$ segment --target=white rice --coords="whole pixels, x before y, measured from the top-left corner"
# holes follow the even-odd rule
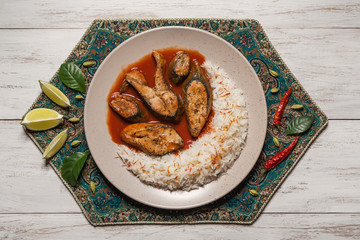
[[[210,130],[204,134],[191,144],[188,149],[183,150],[176,154],[173,153],[162,156],[150,156],[142,152],[133,150],[124,145],[119,145],[118,153],[123,162],[125,167],[139,178],[143,182],[167,190],[190,190],[198,188],[214,180],[222,173],[232,166],[233,162],[238,158],[245,144],[248,126],[248,118],[244,94],[220,67],[214,65],[209,62],[205,62],[202,66],[206,69],[210,76],[210,81],[213,92],[213,107],[214,115],[211,124]]]

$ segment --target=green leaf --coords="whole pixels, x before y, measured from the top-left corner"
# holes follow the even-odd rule
[[[287,136],[288,135],[300,134],[307,131],[311,126],[315,118],[314,117],[306,116],[299,116],[301,117],[297,117],[291,120],[287,127],[286,132]]]
[[[67,182],[69,184],[74,187],[77,183],[77,180],[82,169],[89,154],[89,152],[77,152],[69,156],[65,157],[64,162],[61,169],[61,175]]]
[[[72,89],[76,90],[80,92],[85,93],[85,81],[84,76],[81,70],[78,66],[73,63],[63,63],[60,68],[59,73],[59,77],[62,82],[68,87]]]

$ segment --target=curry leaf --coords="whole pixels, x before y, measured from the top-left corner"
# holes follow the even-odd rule
[[[63,63],[60,68],[59,73],[59,77],[62,82],[68,87],[72,89],[76,90],[80,92],[85,93],[85,82],[84,75],[79,67],[73,63]]]
[[[77,184],[77,180],[82,169],[89,154],[89,152],[77,152],[71,155],[72,156],[65,157],[64,162],[61,169],[61,175],[66,181],[66,182],[72,186],[74,186]]]
[[[314,117],[306,116],[299,116],[301,117],[297,117],[291,120],[287,127],[286,132],[287,136],[288,135],[300,134],[307,131],[311,126],[315,118]]]

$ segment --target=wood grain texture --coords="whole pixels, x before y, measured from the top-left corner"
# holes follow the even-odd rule
[[[360,119],[360,111],[354,111],[360,104],[360,44],[354,44],[354,40],[360,38],[360,29],[268,29],[264,28],[273,44],[290,69],[309,93],[314,100],[324,111],[330,119]],[[19,119],[27,110],[40,92],[38,84],[38,79],[49,81],[84,33],[85,29],[62,30],[56,29],[33,29],[31,30],[0,30],[0,75],[0,101],[3,105],[0,109],[0,119]]]
[[[336,212],[349,213],[360,212],[360,191],[357,191],[360,180],[360,162],[357,158],[360,154],[360,149],[353,146],[360,146],[360,121],[331,121],[329,125],[304,156],[267,206],[264,212],[290,212],[313,213],[323,212],[327,213]],[[7,138],[1,138],[0,143],[1,160],[6,166],[0,176],[0,192],[4,193],[0,195],[0,213],[31,213],[35,212],[58,213],[81,212],[75,201],[51,168],[45,165],[40,153],[16,121],[0,121],[0,132]]]
[[[360,0],[301,1],[283,0],[236,1],[230,0],[186,0],[182,1],[148,0],[131,1],[102,0],[57,1],[47,0],[0,0],[0,160],[2,172],[0,176],[0,239],[7,239],[210,239],[360,239],[360,193],[359,189],[360,151],[360,113],[358,109],[360,98]],[[74,200],[55,173],[41,158],[41,154],[24,132],[16,119],[20,119],[40,92],[37,80],[49,81],[93,20],[99,18],[199,18],[253,18],[259,20],[280,55],[311,96],[331,119],[329,125],[311,147],[272,199],[259,219],[251,226],[217,224],[181,225],[145,225],[102,227],[93,228],[87,221]]]
[[[330,119],[360,119],[360,111],[354,111],[360,104],[360,44],[354,43],[355,39],[360,39],[360,29],[353,30],[349,29],[287,29],[275,31],[265,29],[270,39],[284,61],[309,94]]]
[[[49,239],[53,240],[74,239],[124,239],[131,240],[135,239],[144,240],[150,239],[165,240],[171,239],[176,240],[184,239],[193,240],[224,239],[270,239],[293,240],[303,239],[330,240],[357,239],[360,234],[360,214],[276,214],[263,214],[252,226],[202,224],[198,225],[133,225],[98,227],[92,227],[81,214],[28,214],[24,215],[12,214],[0,214],[0,237],[3,239]]]
[[[211,17],[226,18],[254,18],[260,21],[268,28],[321,28],[325,27],[329,28],[350,27],[360,27],[360,22],[355,20],[359,15],[360,5],[359,1],[347,0],[337,0],[319,1],[305,0],[301,1],[283,0],[269,1],[265,0],[255,1],[249,0],[241,1],[225,0],[221,1],[215,0],[202,0],[194,1],[190,0],[182,1],[153,0],[129,1],[114,1],[110,0],[96,1],[83,0],[77,1],[68,0],[58,1],[1,0],[0,15],[1,17],[0,28],[85,28],[94,18],[207,18]]]
[[[85,30],[0,30],[0,87],[0,101],[2,105],[0,112],[0,119],[17,119],[23,116],[41,91],[39,85],[38,80],[49,81],[56,72],[60,66],[65,60],[81,37]]]

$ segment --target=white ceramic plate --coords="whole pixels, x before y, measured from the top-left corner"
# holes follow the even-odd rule
[[[97,165],[106,178],[117,188],[126,195],[142,203],[155,207],[167,209],[186,209],[200,206],[221,198],[237,186],[247,176],[257,160],[263,146],[266,132],[267,118],[266,102],[260,81],[248,61],[238,50],[221,38],[202,30],[185,27],[163,27],[150,30],[139,34],[122,43],[109,54],[98,69],[94,76],[88,91],[85,106],[84,119],[86,139],[91,153]],[[231,168],[223,176],[199,189],[190,191],[176,191],[172,192],[158,189],[140,182],[133,174],[126,170],[121,160],[116,157],[117,145],[111,139],[106,122],[108,108],[106,99],[111,88],[122,68],[136,61],[154,49],[158,49],[176,46],[192,49],[196,49],[208,60],[224,69],[229,75],[245,92],[249,121],[249,126],[246,144],[239,157]]]

